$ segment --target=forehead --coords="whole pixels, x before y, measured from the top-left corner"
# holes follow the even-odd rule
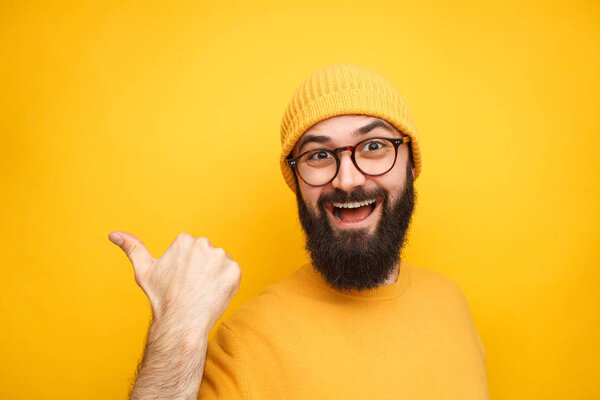
[[[297,152],[308,137],[317,136],[321,136],[330,138],[332,143],[338,143],[342,142],[349,143],[358,138],[355,133],[359,129],[378,121],[385,126],[379,126],[372,129],[373,132],[379,132],[384,131],[386,136],[391,136],[400,137],[402,136],[398,130],[393,127],[393,125],[383,119],[371,116],[363,115],[342,115],[329,118],[319,122],[312,126],[299,138],[294,147],[293,153]]]

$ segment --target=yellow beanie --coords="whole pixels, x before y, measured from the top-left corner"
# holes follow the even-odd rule
[[[328,65],[312,73],[300,86],[293,95],[284,114],[281,125],[281,138],[282,152],[280,158],[280,164],[284,179],[292,191],[296,190],[293,170],[286,163],[286,159],[301,136],[312,126],[320,121],[337,115],[360,114],[382,118],[404,134],[410,136],[411,142],[413,162],[415,169],[415,179],[421,172],[421,158],[417,130],[407,105],[394,85],[386,78],[377,72],[359,65],[343,63]]]

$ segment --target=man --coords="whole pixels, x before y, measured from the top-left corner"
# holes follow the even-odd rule
[[[213,248],[207,240],[180,235],[161,259],[155,261],[132,234],[122,245],[136,268],[136,280],[150,297],[156,320],[149,333],[148,344],[132,398],[156,395],[185,398],[224,399],[488,399],[484,348],[470,314],[465,297],[456,283],[441,274],[409,264],[399,256],[413,211],[415,196],[413,182],[422,169],[418,135],[407,105],[389,80],[368,68],[351,64],[333,64],[316,71],[306,79],[293,96],[284,115],[281,128],[282,153],[279,161],[286,183],[296,194],[300,220],[306,235],[311,261],[279,283],[271,286],[237,310],[221,324],[207,347],[206,336],[239,286],[239,268],[223,250]],[[176,272],[156,274],[153,290],[149,270],[166,271],[168,265]],[[131,255],[141,249],[145,262]],[[205,271],[203,283],[199,283],[198,271]],[[163,279],[171,284],[159,287]]]

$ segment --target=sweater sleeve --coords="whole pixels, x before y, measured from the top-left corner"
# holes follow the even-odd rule
[[[468,322],[472,329],[470,330],[472,331],[479,350],[484,364],[486,363],[486,356],[484,344],[482,340],[479,332],[475,324],[474,319],[469,306],[467,298],[464,292],[457,283],[453,281],[453,282],[458,293],[458,297],[461,305],[464,310],[467,317]]]
[[[229,328],[222,323],[208,344],[204,370],[198,396],[198,400],[210,400],[214,399],[227,400],[250,399],[247,376],[241,353],[241,342],[236,334]]]

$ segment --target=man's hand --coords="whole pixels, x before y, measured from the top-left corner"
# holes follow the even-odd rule
[[[120,231],[109,233],[109,239],[123,250],[133,265],[135,280],[145,293],[151,303],[154,319],[149,333],[146,349],[138,377],[131,398],[195,398],[200,385],[206,352],[207,336],[213,326],[226,309],[232,297],[238,292],[241,276],[240,267],[224,249],[213,247],[209,240],[184,233],[179,234],[162,256],[157,259],[153,258],[140,239],[132,234]]]
[[[224,313],[232,297],[238,292],[241,276],[241,271],[239,266],[223,248],[215,248],[207,238],[198,238],[186,233],[179,234],[162,256],[157,259],[153,258],[140,239],[132,234],[119,231],[114,231],[108,236],[111,241],[120,246],[132,263],[136,282],[142,289],[150,301],[154,315],[155,321],[182,324],[190,327],[194,324],[209,324],[211,328],[219,317]],[[123,237],[123,243],[119,245],[118,236]]]

